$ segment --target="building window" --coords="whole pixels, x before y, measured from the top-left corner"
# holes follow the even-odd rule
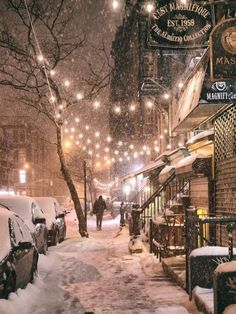
[[[20,163],[25,163],[26,161],[26,154],[25,149],[20,149],[18,155],[18,159]]]
[[[22,184],[26,183],[26,170],[22,169],[20,170],[19,171],[19,182]]]
[[[145,122],[149,124],[153,123],[153,109],[151,108],[147,108],[146,111],[146,121]]]

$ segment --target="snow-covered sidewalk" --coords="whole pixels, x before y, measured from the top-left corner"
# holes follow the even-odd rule
[[[103,231],[96,231],[95,224],[95,217],[89,217],[88,224],[89,238],[81,238],[78,233],[78,227],[74,211],[67,216],[68,231],[66,240],[56,247],[50,247],[47,256],[40,255],[39,266],[39,274],[34,283],[10,295],[9,300],[0,300],[0,314],[83,314],[87,312],[117,314],[146,314],[151,313],[170,314],[199,313],[193,303],[188,301],[188,296],[184,291],[169,280],[164,274],[157,258],[147,252],[130,255],[128,251],[129,236],[127,228],[119,229],[119,217],[113,219],[108,215],[104,217]]]

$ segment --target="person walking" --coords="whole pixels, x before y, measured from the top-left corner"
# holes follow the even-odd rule
[[[98,199],[95,202],[93,206],[93,213],[96,214],[96,218],[97,230],[102,230],[102,223],[104,210],[106,209],[106,204],[104,200],[101,195],[100,195]]]
[[[125,206],[123,200],[120,205],[120,225],[121,227],[125,226]]]

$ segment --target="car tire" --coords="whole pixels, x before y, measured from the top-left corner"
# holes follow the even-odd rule
[[[38,264],[38,257],[35,253],[33,260],[32,268],[31,270],[30,283],[33,283],[34,279],[35,275],[36,277],[38,273],[37,262]]]
[[[12,271],[10,271],[7,277],[7,279],[4,287],[3,298],[7,299],[9,294],[12,292],[15,292],[16,288],[16,277],[14,272]]]

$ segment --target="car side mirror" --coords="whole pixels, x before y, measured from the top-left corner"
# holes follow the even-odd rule
[[[23,242],[19,242],[19,247],[23,249],[31,249],[32,247],[32,243],[27,241]]]
[[[36,217],[34,220],[34,224],[46,224],[46,219],[41,217]]]
[[[60,213],[55,217],[58,218],[64,218],[65,216],[65,214],[64,213]]]

